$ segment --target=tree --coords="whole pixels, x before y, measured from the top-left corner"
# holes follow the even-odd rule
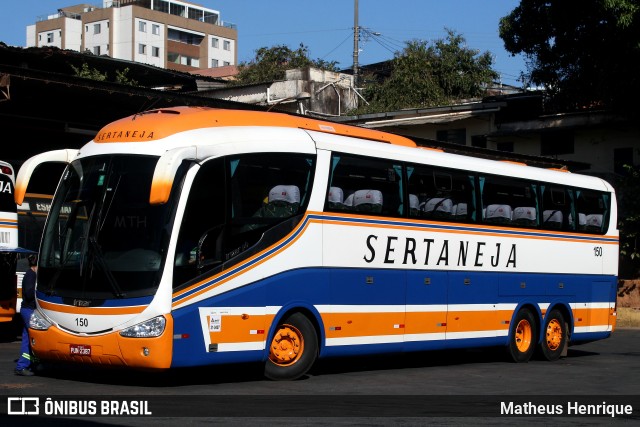
[[[395,55],[389,77],[380,81],[365,73],[363,95],[370,104],[359,107],[354,113],[358,114],[401,109],[426,107],[445,104],[456,100],[480,96],[484,92],[484,88],[499,76],[492,68],[492,56],[487,52],[481,54],[476,50],[466,47],[464,37],[448,29],[446,38],[436,40],[432,43],[420,40],[408,41],[403,51]]]
[[[527,71],[523,76],[530,84],[543,85],[550,98],[549,108],[556,111],[567,111],[595,107],[607,108],[614,111],[638,110],[637,95],[640,90],[640,75],[632,64],[640,64],[640,0],[599,0],[583,1],[551,0],[521,0],[520,5],[500,20],[499,32],[507,51],[514,55],[523,53],[527,60]]]
[[[336,62],[330,62],[320,59],[312,60],[308,58],[308,47],[302,44],[296,50],[292,50],[285,45],[281,45],[270,47],[262,47],[256,50],[256,55],[254,59],[247,63],[243,62],[238,65],[239,71],[236,82],[239,84],[247,84],[283,80],[287,69],[303,68],[310,66],[331,71],[337,71]]]
[[[620,231],[620,275],[624,277],[640,277],[640,198],[637,197],[640,191],[640,167],[625,165],[626,173],[620,176],[616,186],[617,187],[618,209],[618,227]]]
[[[100,72],[97,68],[90,68],[87,63],[83,63],[81,67],[79,68],[71,64],[70,65],[74,72],[74,75],[77,77],[85,78],[98,81],[108,81],[108,74]],[[118,70],[115,71],[116,75],[114,81],[119,84],[134,86],[138,86],[138,82],[135,80],[128,77],[127,74],[130,72],[128,67],[122,71]]]

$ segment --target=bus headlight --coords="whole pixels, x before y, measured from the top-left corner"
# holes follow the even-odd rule
[[[157,317],[153,318],[146,321],[122,330],[119,334],[124,337],[145,338],[157,337],[161,335],[165,328],[166,323],[166,319],[162,316]]]
[[[34,310],[30,318],[29,323],[29,328],[36,330],[47,330],[52,324],[47,320],[43,316],[38,310]]]

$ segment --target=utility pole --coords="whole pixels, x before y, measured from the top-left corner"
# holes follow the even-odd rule
[[[359,73],[358,66],[359,44],[359,36],[358,13],[358,0],[354,0],[354,39],[353,62],[353,71],[354,87],[357,88],[358,86],[358,81]]]

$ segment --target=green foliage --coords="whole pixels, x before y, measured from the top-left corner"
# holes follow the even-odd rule
[[[296,50],[292,50],[285,45],[281,45],[270,47],[262,47],[256,50],[256,55],[254,59],[247,63],[243,62],[238,65],[239,71],[236,82],[238,84],[246,84],[275,81],[285,79],[285,71],[289,69],[302,68],[310,66],[331,71],[337,71],[337,62],[334,61],[330,62],[319,59],[314,60],[308,59],[308,47],[301,44]]]
[[[617,184],[618,210],[618,227],[620,234],[620,253],[621,263],[620,272],[622,276],[640,277],[640,199],[637,194],[640,194],[640,166],[633,166],[625,165],[626,174],[622,176]]]
[[[557,111],[565,111],[596,107],[604,107],[621,111],[638,108],[637,95],[640,90],[640,79],[636,68],[629,65],[640,63],[640,0],[596,0],[577,2],[562,0],[521,0],[520,5],[500,20],[499,32],[507,51],[513,54],[523,54],[527,60],[527,71],[523,76],[527,85],[543,85],[550,96],[551,102],[549,106]]]
[[[97,69],[89,67],[87,63],[83,63],[81,68],[70,65],[74,72],[76,77],[85,78],[98,81],[108,81],[108,73],[102,73]],[[115,82],[121,84],[125,85],[138,86],[138,81],[131,79],[126,75],[129,73],[129,68],[126,68],[122,71],[116,70]]]
[[[116,70],[116,77],[115,81],[120,84],[134,86],[138,86],[138,82],[136,80],[130,79],[127,75],[129,71],[128,67],[122,71]]]
[[[352,114],[359,114],[410,108],[419,108],[447,104],[456,100],[481,96],[485,87],[499,76],[492,68],[492,56],[487,52],[480,54],[479,51],[468,48],[464,37],[448,29],[446,38],[436,40],[430,43],[420,40],[408,41],[403,51],[395,55],[390,77],[379,82],[371,75],[365,75],[363,96],[370,103],[359,108]]]
[[[107,81],[107,73],[102,74],[99,70],[89,68],[88,63],[83,63],[81,68],[78,68],[72,65],[70,65],[74,72],[76,77],[86,78],[88,79],[100,81]]]

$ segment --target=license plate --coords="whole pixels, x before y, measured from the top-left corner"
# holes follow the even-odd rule
[[[86,345],[70,344],[70,355],[90,356],[91,354],[91,347],[90,345]]]

